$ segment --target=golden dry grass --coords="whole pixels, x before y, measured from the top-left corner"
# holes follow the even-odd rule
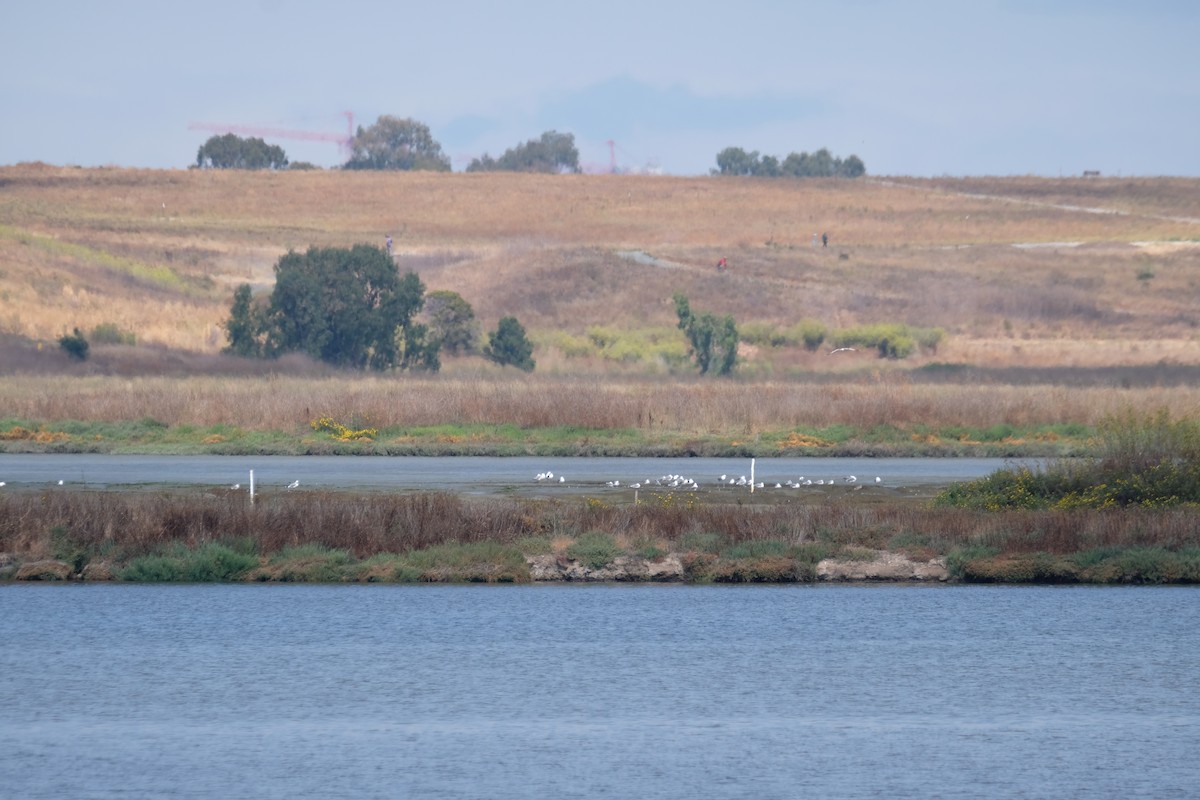
[[[673,291],[686,292],[695,308],[733,314],[737,320],[787,326],[806,316],[836,329],[883,321],[946,328],[945,347],[923,359],[1024,366],[1200,363],[1194,306],[1200,271],[1200,180],[1189,179],[782,180],[624,176],[330,172],[265,173],[61,168],[35,164],[0,168],[0,330],[49,341],[74,327],[113,323],[147,343],[210,353],[220,350],[232,287],[240,282],[269,285],[274,263],[286,250],[396,238],[401,269],[417,269],[429,289],[453,289],[472,302],[486,330],[502,315],[515,314],[539,342],[554,330],[581,333],[596,324],[630,329],[674,326]],[[796,351],[748,351],[748,375],[829,369],[827,357]],[[535,354],[541,369],[566,374],[608,372],[620,367],[592,364],[542,348]],[[660,260],[656,267],[621,255],[625,251],[645,252]],[[859,353],[839,364],[861,370],[871,358]],[[814,232],[831,234],[829,249],[811,247]],[[719,277],[712,266],[723,255],[732,268]]]
[[[25,381],[0,381],[0,406],[8,417],[45,421],[77,420],[118,421],[151,418],[168,425],[228,425],[251,430],[307,431],[312,420],[325,415],[363,427],[514,424],[521,427],[579,427],[591,429],[631,429],[680,436],[729,435],[745,443],[762,433],[803,426],[822,427],[843,424],[869,429],[874,426],[1031,426],[1076,423],[1093,425],[1128,408],[1165,409],[1175,417],[1194,417],[1200,409],[1200,386],[1121,387],[1117,386],[1003,385],[994,383],[914,384],[901,372],[866,374],[835,382],[671,380],[569,376],[514,377],[496,370],[488,374],[393,378],[364,376],[135,378],[51,376]]]

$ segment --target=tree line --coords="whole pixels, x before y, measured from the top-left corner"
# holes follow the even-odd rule
[[[381,115],[373,125],[358,127],[350,143],[350,156],[341,168],[351,170],[451,171],[451,162],[427,125],[411,118]],[[792,152],[782,159],[737,147],[728,147],[717,153],[715,175],[774,177],[858,177],[865,174],[865,165],[858,156],[834,157],[826,147],[813,152]],[[486,153],[469,161],[466,172],[491,172],[500,171],[555,174],[581,172],[579,154],[573,134],[551,130],[506,150],[497,158]],[[261,138],[242,138],[231,133],[212,137],[199,148],[196,167],[222,169],[277,169],[311,167],[307,164],[289,164],[286,154],[281,147],[266,144]]]
[[[832,155],[828,149],[822,148],[814,153],[791,153],[781,160],[773,155],[760,155],[758,151],[747,152],[739,147],[727,147],[716,156],[717,169],[713,170],[714,175],[769,177],[835,177],[854,178],[862,176],[866,170],[863,162],[857,155],[851,155],[843,159]]]

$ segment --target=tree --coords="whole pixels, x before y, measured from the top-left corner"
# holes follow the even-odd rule
[[[466,168],[466,172],[495,171],[507,171],[557,174],[565,172],[580,173],[579,156],[573,134],[547,131],[538,140],[531,140],[508,150],[498,159],[494,159],[485,153],[482,157],[472,160]]]
[[[814,153],[790,153],[781,161],[773,155],[761,155],[756,151],[748,153],[740,148],[728,146],[716,156],[718,168],[712,172],[719,175],[770,177],[839,177],[856,178],[865,174],[865,166],[861,159],[852,155],[843,160],[832,155],[828,149],[822,148]]]
[[[526,372],[533,372],[536,362],[531,358],[533,346],[527,339],[525,330],[515,317],[507,316],[499,321],[497,330],[489,333],[489,343],[483,348],[483,356],[500,365],[512,365]]]
[[[266,323],[263,308],[255,305],[252,298],[251,287],[247,284],[242,284],[235,290],[229,319],[221,325],[226,331],[229,343],[221,352],[244,357],[262,356],[264,350],[264,338]]]
[[[266,355],[298,350],[334,365],[381,370],[412,367],[436,369],[436,347],[431,351],[424,339],[425,328],[413,320],[424,304],[424,286],[414,272],[400,276],[394,262],[381,248],[358,244],[351,249],[310,247],[304,255],[289,251],[275,266],[276,282],[266,314]]]
[[[718,375],[729,375],[736,364],[738,333],[733,318],[729,315],[719,318],[710,313],[696,314],[692,312],[687,296],[677,292],[673,297],[679,322],[677,327],[684,331],[690,345],[691,354],[694,358],[701,374],[712,372]]]
[[[430,292],[425,299],[424,313],[429,321],[429,332],[432,339],[440,343],[441,350],[455,355],[474,352],[477,348],[479,333],[475,315],[471,305],[456,292],[445,290]]]
[[[415,170],[449,171],[451,167],[449,158],[443,154],[441,146],[432,136],[429,127],[410,118],[403,119],[383,114],[376,123],[365,129],[360,126],[353,140],[351,157],[345,165],[345,169]]]
[[[267,145],[262,138],[242,138],[231,133],[211,137],[198,149],[196,165],[202,168],[229,169],[283,169],[289,164],[284,150],[278,146]]]
[[[88,358],[89,345],[85,337],[78,327],[75,327],[72,334],[61,336],[59,342],[60,348],[64,350],[72,359],[83,361]]]
[[[747,176],[756,174],[759,161],[759,153],[755,151],[749,153],[738,147],[727,147],[719,153],[716,158],[718,167],[717,174],[724,175]]]

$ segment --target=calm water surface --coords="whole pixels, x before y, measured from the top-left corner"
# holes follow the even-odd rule
[[[341,797],[738,798],[845,797],[1197,797],[1200,787],[1200,590],[1186,588],[533,586],[529,587],[0,585],[0,784],[6,797]]]

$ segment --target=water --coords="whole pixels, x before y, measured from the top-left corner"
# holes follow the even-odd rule
[[[533,586],[527,587],[7,585],[0,588],[0,781],[8,797],[305,797],[538,798],[1195,797],[1200,786],[1200,592],[1190,588]]]
[[[606,482],[618,480],[624,485],[674,473],[695,479],[705,488],[715,488],[722,473],[731,477],[750,474],[750,458],[711,458],[427,457],[327,456],[175,456],[84,454],[0,454],[0,478],[12,489],[53,487],[61,479],[67,488],[109,489],[142,486],[248,486],[251,469],[261,491],[277,490],[298,479],[304,489],[390,490],[395,489],[441,490],[468,493],[512,492],[545,495],[606,489]],[[789,458],[756,459],[756,478],[772,486],[803,475],[815,480],[840,481],[847,475],[858,475],[862,483],[873,484],[877,475],[886,489],[936,486],[981,477],[1009,465],[1040,463],[1032,460],[1014,461],[995,458]],[[538,483],[533,478],[546,470],[554,472],[556,481]]]

